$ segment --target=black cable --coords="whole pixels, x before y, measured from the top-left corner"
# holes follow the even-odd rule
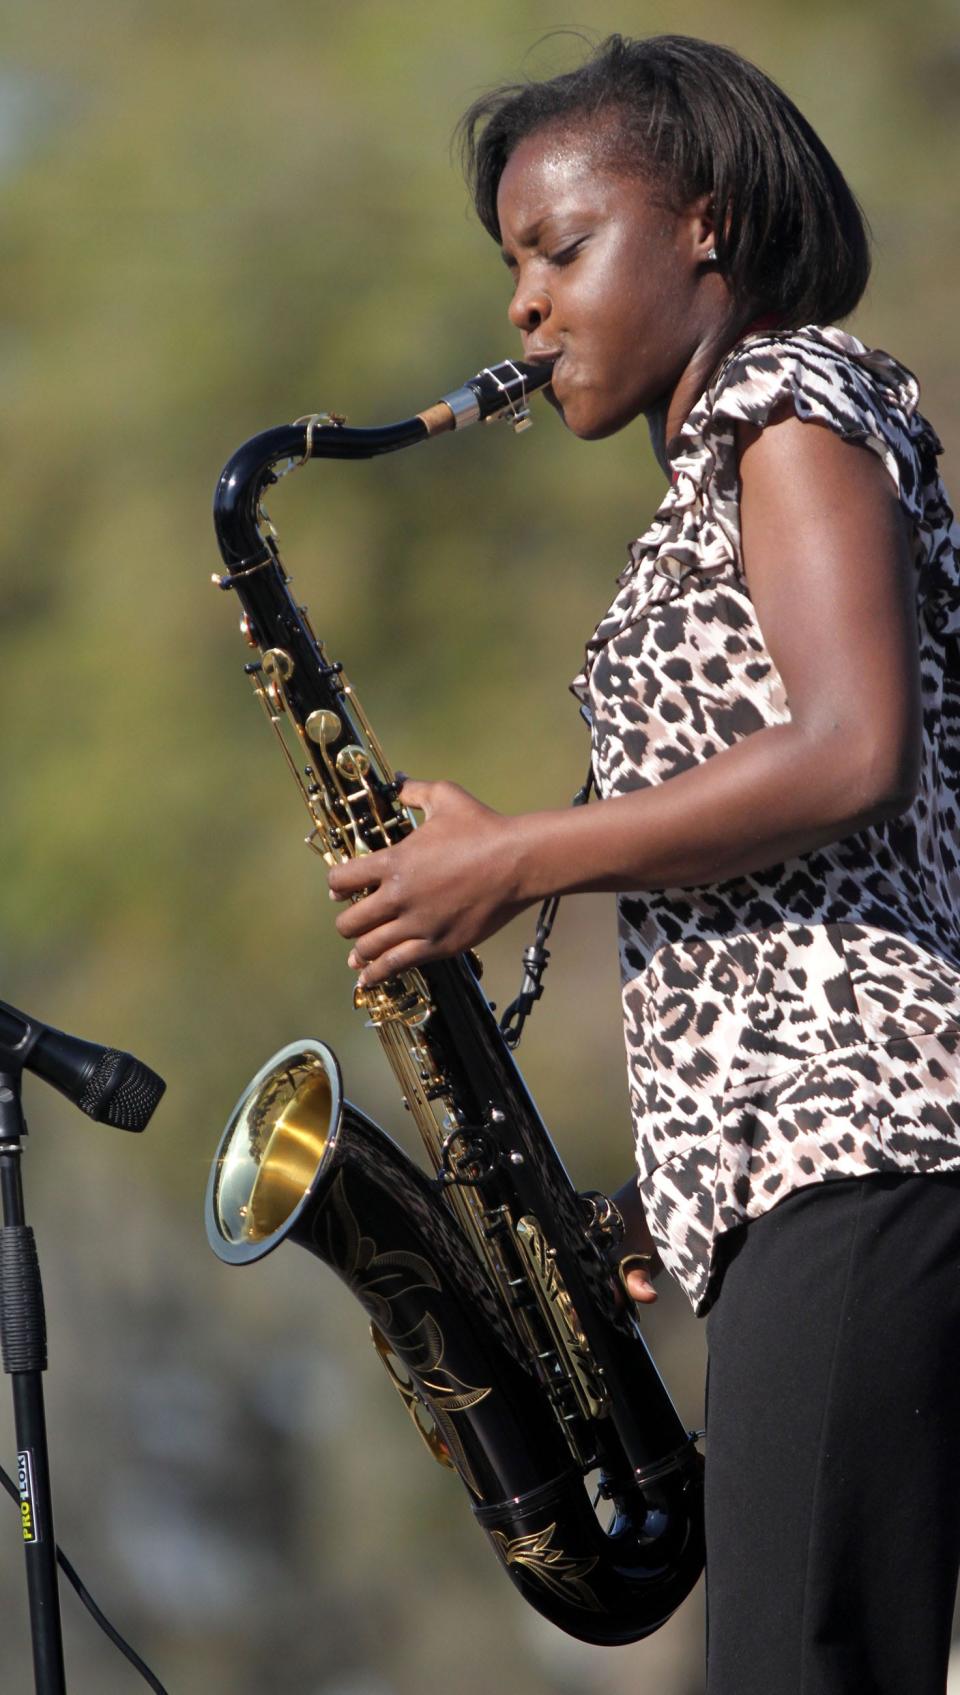
[[[142,1660],[110,1623],[90,1595],[69,1559],[57,1544],[56,1553],[58,1564],[93,1618],[111,1641],[141,1675],[156,1695],[167,1695],[167,1691]],[[4,1469],[0,1465],[0,1482],[17,1505],[20,1506],[20,1492]]]
[[[550,953],[546,945],[552,930],[560,903],[560,896],[548,896],[543,902],[538,915],[533,943],[525,949],[522,956],[523,972],[520,991],[501,1017],[499,1027],[508,1048],[514,1050],[519,1044],[526,1021],[535,1003],[543,993],[542,978],[550,958]],[[571,802],[574,808],[588,803],[594,784],[592,764],[584,783]]]

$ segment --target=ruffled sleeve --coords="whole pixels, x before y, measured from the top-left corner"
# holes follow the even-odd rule
[[[917,523],[923,518],[924,489],[936,472],[936,457],[942,450],[939,440],[918,410],[919,388],[914,375],[884,352],[868,349],[854,337],[836,328],[810,328],[779,339],[775,336],[755,337],[735,352],[722,369],[714,389],[711,421],[745,421],[763,427],[776,407],[787,401],[801,420],[821,423],[849,441],[870,447],[883,460],[908,515]]]
[[[587,645],[585,666],[571,686],[585,702],[594,659],[602,647],[660,603],[711,581],[737,581],[746,592],[740,537],[739,470],[735,426],[740,420],[762,427],[786,401],[801,420],[815,422],[877,453],[887,469],[912,528],[918,573],[918,604],[928,624],[941,635],[960,635],[960,532],[936,468],[941,442],[919,410],[919,388],[913,374],[885,352],[870,349],[841,329],[811,326],[797,331],[753,334],[735,347],[691,411],[671,449],[671,485],[651,527],[632,544],[616,598]]]
[[[691,449],[697,466],[712,486],[706,495],[740,561],[739,505],[732,479],[735,473],[735,425],[739,420],[763,427],[777,408],[788,402],[799,419],[823,424],[848,441],[865,446],[881,457],[911,526],[918,569],[918,603],[939,633],[960,634],[960,533],[938,473],[937,459],[942,450],[938,437],[919,409],[919,387],[913,374],[884,351],[870,349],[841,329],[810,327],[790,334],[756,336],[740,346],[725,362],[706,401],[706,417],[691,414]],[[681,462],[686,448],[686,425],[681,437]]]

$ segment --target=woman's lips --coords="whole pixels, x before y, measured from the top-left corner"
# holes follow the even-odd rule
[[[541,391],[548,402],[557,403],[556,388],[556,379],[558,371],[562,369],[565,354],[560,350],[534,349],[527,348],[524,353],[524,358],[530,363],[537,365],[548,365],[552,367],[550,380]]]
[[[553,352],[533,353],[527,352],[525,356],[528,362],[538,365],[548,364],[552,366],[551,383],[563,359],[563,352]]]
[[[547,386],[549,391],[554,394],[556,393],[556,381],[559,370],[562,376],[563,362],[563,355],[559,353],[554,360],[551,375],[550,382]]]

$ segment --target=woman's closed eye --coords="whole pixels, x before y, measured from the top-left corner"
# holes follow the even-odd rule
[[[547,262],[557,268],[562,268],[572,263],[581,250],[587,238],[583,237],[561,248],[555,252],[547,255]]]
[[[571,265],[579,255],[589,238],[584,236],[568,242],[551,251],[543,248],[532,257],[537,264],[554,269],[562,269]],[[521,280],[522,269],[518,259],[504,252],[502,256],[511,278],[511,293],[515,295]]]

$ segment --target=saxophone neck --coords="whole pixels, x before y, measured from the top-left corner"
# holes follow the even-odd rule
[[[428,430],[419,416],[391,425],[368,429],[348,429],[338,422],[320,423],[317,416],[270,429],[248,440],[235,452],[221,473],[214,496],[214,524],[222,559],[231,573],[248,569],[273,557],[262,531],[261,500],[266,489],[280,477],[275,467],[296,468],[312,458],[362,459],[397,450],[427,438]]]
[[[421,413],[393,424],[364,429],[350,428],[329,414],[320,414],[263,432],[244,443],[227,463],[219,478],[214,501],[214,523],[222,559],[231,573],[251,568],[273,557],[262,532],[260,504],[265,489],[279,477],[275,467],[295,468],[314,458],[347,459],[371,458],[412,446],[437,434],[466,427],[473,422],[502,419],[520,431],[529,425],[528,397],[549,383],[552,365],[508,360],[486,368]]]

